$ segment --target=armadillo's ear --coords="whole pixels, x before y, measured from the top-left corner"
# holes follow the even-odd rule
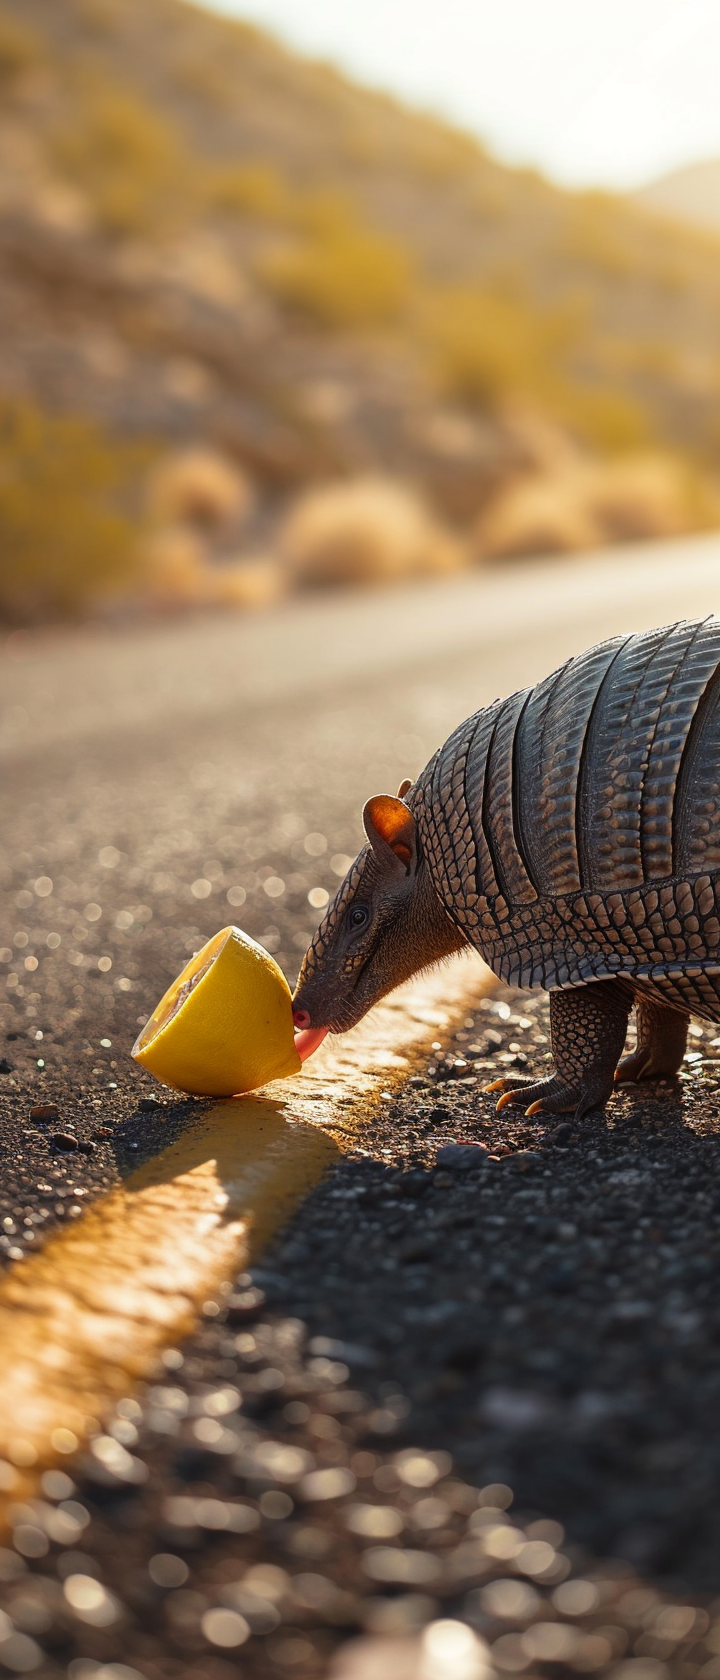
[[[372,797],[367,803],[363,812],[363,822],[368,839],[379,862],[397,872],[409,875],[414,871],[417,855],[416,824],[412,814],[400,798],[383,795]]]
[[[398,799],[403,800],[413,784],[412,779],[408,777],[402,780],[398,789],[397,796]]]

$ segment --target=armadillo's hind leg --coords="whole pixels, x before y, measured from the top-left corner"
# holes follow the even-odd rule
[[[639,994],[636,999],[637,1013],[637,1046],[635,1051],[622,1060],[614,1075],[617,1082],[628,1082],[671,1077],[679,1070],[685,1054],[689,1016],[684,1012]]]
[[[631,988],[620,979],[590,983],[584,987],[555,991],[550,994],[551,1041],[556,1073],[547,1079],[529,1084],[513,1079],[501,1081],[505,1091],[498,1104],[499,1109],[507,1103],[530,1103],[527,1114],[542,1110],[552,1113],[573,1112],[578,1120],[592,1108],[604,1106],[613,1089],[614,1074],[625,1043],[628,1018],[633,999]]]

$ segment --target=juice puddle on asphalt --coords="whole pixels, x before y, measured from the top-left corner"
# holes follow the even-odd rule
[[[347,1037],[328,1040],[300,1077],[266,1087],[267,1095],[221,1101],[203,1110],[182,1136],[28,1260],[10,1271],[0,1289],[0,1337],[3,1347],[4,1378],[0,1398],[0,1499],[28,1491],[44,1467],[73,1452],[118,1396],[151,1373],[162,1350],[189,1334],[204,1305],[234,1273],[251,1262],[382,1100],[382,1094],[405,1079],[436,1039],[447,1037],[465,1010],[495,986],[494,977],[474,956],[461,956],[448,966],[397,991]]]

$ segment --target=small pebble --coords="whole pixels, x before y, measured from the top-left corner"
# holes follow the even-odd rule
[[[6,1058],[0,1058],[0,1073],[7,1074],[13,1072],[13,1064]]]
[[[60,1114],[59,1105],[51,1103],[37,1105],[31,1108],[29,1117],[32,1121],[41,1122],[47,1122],[57,1120]]]
[[[436,1161],[439,1167],[462,1172],[472,1169],[484,1163],[488,1153],[485,1145],[478,1143],[461,1143],[453,1142],[445,1145],[437,1151]]]
[[[77,1138],[74,1134],[61,1132],[52,1135],[50,1140],[52,1144],[56,1149],[67,1152],[76,1151],[79,1147]]]
[[[526,1170],[543,1163],[544,1157],[540,1151],[528,1149],[525,1149],[514,1152],[512,1159],[519,1170]]]
[[[226,1309],[227,1319],[230,1324],[248,1322],[260,1315],[265,1305],[266,1299],[264,1291],[256,1287],[251,1287],[230,1297]]]
[[[139,1111],[144,1112],[150,1112],[162,1109],[164,1106],[156,1097],[149,1097],[140,1099],[138,1106]]]

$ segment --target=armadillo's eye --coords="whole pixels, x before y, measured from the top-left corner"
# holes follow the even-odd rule
[[[354,931],[358,931],[366,926],[369,920],[369,910],[364,906],[355,905],[350,911],[348,918],[348,925]]]

